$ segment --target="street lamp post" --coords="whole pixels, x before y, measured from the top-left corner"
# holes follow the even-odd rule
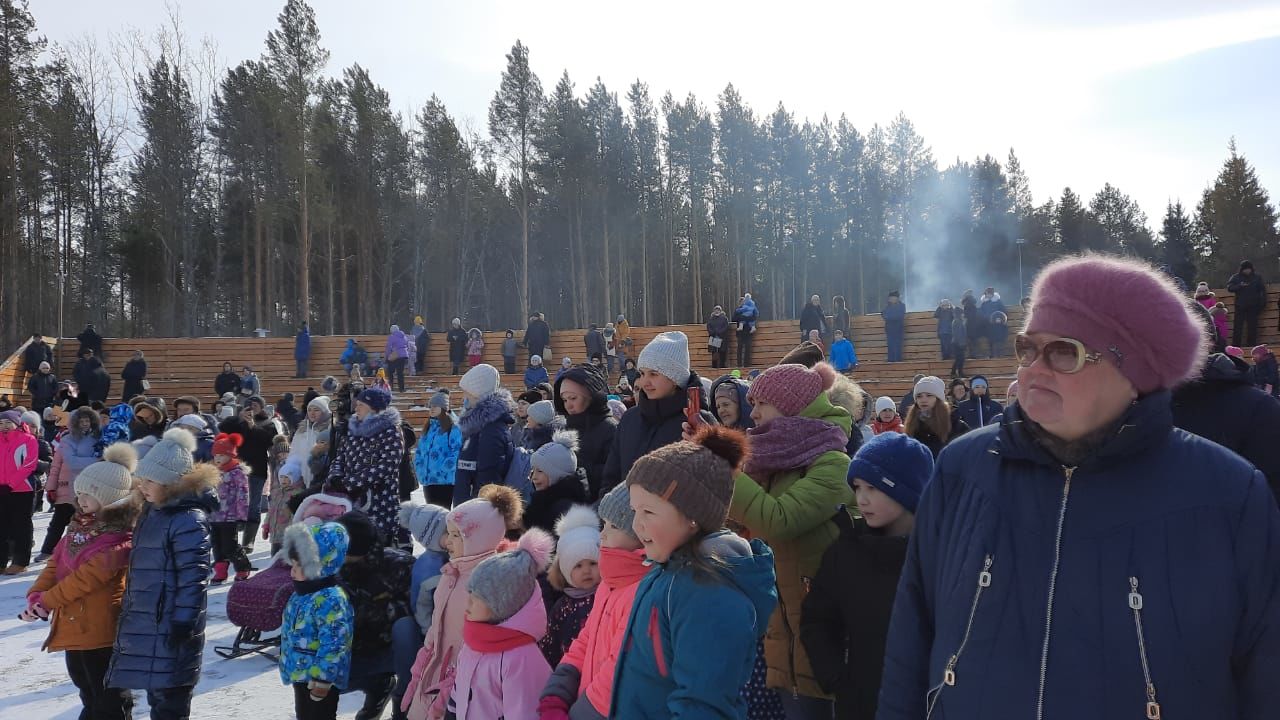
[[[1026,296],[1026,292],[1023,273],[1023,247],[1026,243],[1026,239],[1019,237],[1014,241],[1018,249],[1019,269],[1019,295],[1018,299],[1020,303],[1022,298]]]

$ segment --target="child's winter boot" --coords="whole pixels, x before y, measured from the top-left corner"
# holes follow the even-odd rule
[[[228,577],[229,563],[228,561],[217,561],[214,565],[214,573],[211,579],[211,584],[220,584],[226,581]]]
[[[237,582],[245,580],[249,578],[251,570],[245,569],[247,570],[237,570],[234,577],[234,581]]]

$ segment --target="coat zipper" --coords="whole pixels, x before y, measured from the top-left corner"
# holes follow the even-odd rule
[[[1132,575],[1129,579],[1130,591],[1128,597],[1129,606],[1133,613],[1139,653],[1144,678],[1147,701],[1146,706],[1146,719],[1151,720],[1161,720],[1161,709],[1156,696],[1156,688],[1152,682],[1147,655],[1141,613],[1143,606],[1143,598],[1138,589],[1138,578]]]
[[[984,559],[982,570],[980,571],[965,630],[960,643],[954,654],[950,656],[944,668],[943,681],[929,692],[926,720],[931,716],[938,699],[944,686],[955,686],[957,679],[955,669],[970,637],[980,599],[985,589],[991,585],[992,577],[990,570],[993,563],[993,555],[987,554]]]
[[[1060,568],[1062,536],[1072,479],[1076,468],[1063,466],[1065,479],[1062,493],[1054,545],[1054,558],[1049,580],[1045,627],[1042,645],[1036,712],[1036,720],[1042,720],[1044,711],[1044,697],[1047,675],[1048,656],[1052,625],[1057,576]]]

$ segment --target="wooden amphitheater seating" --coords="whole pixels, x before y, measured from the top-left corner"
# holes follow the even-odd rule
[[[318,388],[325,375],[345,376],[338,361],[348,336],[312,336],[312,356],[308,378],[294,379],[293,338],[212,337],[198,338],[109,338],[104,341],[106,368],[112,379],[112,397],[117,399],[124,385],[119,373],[135,350],[142,350],[148,362],[151,393],[165,398],[170,403],[178,396],[193,395],[208,407],[215,399],[212,382],[226,360],[238,373],[245,364],[252,365],[261,378],[266,400],[273,403],[285,392],[294,392],[298,403],[309,386]],[[908,313],[902,363],[887,363],[882,319],[877,315],[853,317],[851,334],[861,366],[852,375],[872,397],[885,395],[898,399],[911,388],[915,373],[948,376],[951,362],[941,361],[932,311]],[[427,402],[429,386],[456,389],[459,377],[452,374],[444,332],[433,332],[425,369],[416,377],[406,377],[406,394],[397,394],[396,403],[415,426],[425,419],[425,410],[410,410]],[[753,341],[752,368],[764,368],[775,364],[801,340],[797,320],[760,322]],[[692,366],[703,377],[714,378],[728,371],[712,369],[705,324],[632,328],[632,358],[658,333],[677,329],[689,335]],[[968,360],[965,375],[983,374],[989,378],[993,396],[1002,399],[1017,370],[1009,340],[1004,358]],[[585,361],[584,329],[553,331],[550,357],[543,359],[552,378],[564,355],[579,363]],[[0,390],[18,401],[26,392],[17,385],[22,374],[21,349],[0,365]],[[1268,305],[1260,320],[1260,338],[1280,353],[1277,305],[1280,287],[1270,293]],[[485,332],[484,361],[502,369],[500,350],[505,332]],[[77,340],[63,339],[65,351],[57,355],[57,376],[71,377]],[[522,389],[523,372],[527,365],[527,351],[520,349],[515,375],[503,375],[504,385],[515,392]],[[354,335],[371,354],[383,352],[386,335]],[[1020,307],[1010,307],[1011,334],[1023,320]],[[1217,291],[1229,308],[1235,303],[1233,294]],[[729,339],[728,356],[731,364],[736,354],[735,339]]]

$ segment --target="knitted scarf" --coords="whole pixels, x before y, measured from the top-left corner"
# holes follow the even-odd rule
[[[777,472],[805,468],[823,453],[834,451],[844,451],[849,439],[848,435],[839,427],[819,419],[796,416],[782,416],[748,431],[750,443],[750,457],[744,469],[745,473],[754,479]]]
[[[534,643],[537,639],[521,631],[516,629],[488,623],[473,621],[469,619],[464,621],[463,640],[469,648],[482,653],[490,653],[501,652]]]
[[[120,545],[117,559],[122,565],[129,553],[131,533],[127,522],[103,521],[98,514],[75,513],[61,545],[61,554],[58,559],[56,576],[59,581],[100,553]]]

